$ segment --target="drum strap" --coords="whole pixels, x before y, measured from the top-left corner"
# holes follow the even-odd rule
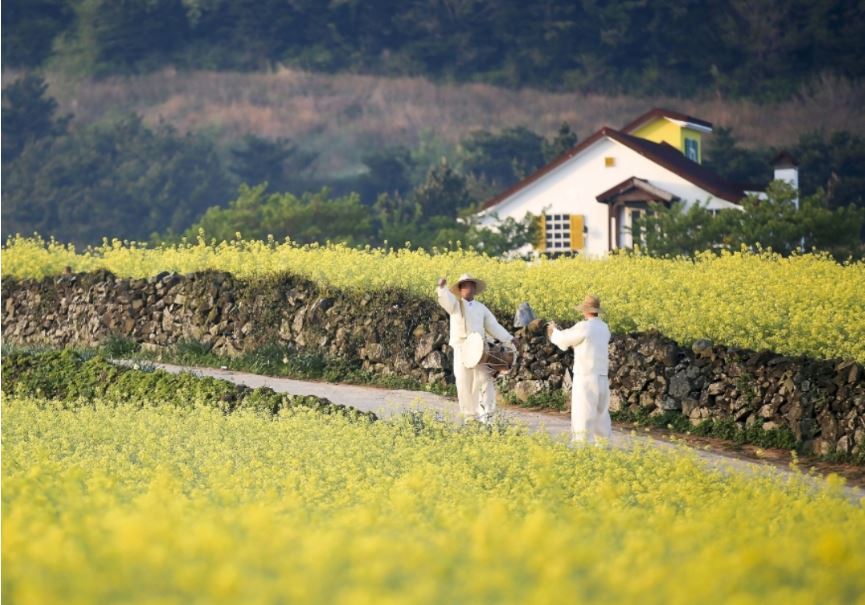
[[[463,322],[463,338],[467,337],[469,333],[464,303],[464,299],[460,295],[459,300],[460,314],[462,318]]]

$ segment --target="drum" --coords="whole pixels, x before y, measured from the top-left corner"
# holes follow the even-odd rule
[[[467,368],[472,368],[482,365],[495,377],[502,373],[508,373],[514,364],[515,357],[514,352],[508,347],[499,343],[491,344],[479,333],[470,333],[463,342],[461,349],[462,363]]]
[[[467,368],[474,368],[480,363],[486,351],[486,343],[484,337],[479,333],[473,332],[468,335],[462,343],[461,350],[462,363]]]
[[[499,343],[493,344],[487,343],[485,352],[478,365],[485,365],[490,373],[495,377],[501,374],[505,374],[509,372],[513,366],[515,359],[514,351],[508,347]]]

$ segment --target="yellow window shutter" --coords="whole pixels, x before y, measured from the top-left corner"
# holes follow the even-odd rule
[[[572,251],[580,250],[584,250],[584,216],[572,214],[570,217],[570,246]]]
[[[544,252],[546,248],[545,245],[546,238],[545,237],[545,215],[541,214],[538,219],[539,221],[539,238],[535,249],[539,252]]]

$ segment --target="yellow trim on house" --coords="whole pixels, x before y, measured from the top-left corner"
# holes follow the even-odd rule
[[[539,228],[539,239],[536,246],[536,250],[539,252],[544,252],[546,249],[545,243],[546,239],[545,240],[546,213],[539,215],[540,230]]]
[[[584,233],[584,215],[570,214],[570,247],[572,251],[581,251],[585,248]]]
[[[632,132],[632,135],[658,143],[665,142],[675,147],[685,155],[685,139],[697,140],[697,163],[702,163],[702,133],[698,131],[679,124],[665,117],[659,117],[645,124]]]

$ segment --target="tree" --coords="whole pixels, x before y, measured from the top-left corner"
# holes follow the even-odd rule
[[[499,187],[507,187],[544,164],[544,138],[524,127],[506,128],[497,134],[482,130],[474,132],[460,143],[460,155],[465,172],[486,180]]]
[[[2,43],[3,68],[30,68],[39,66],[50,56],[53,42],[57,36],[66,31],[74,22],[74,8],[68,0],[7,0],[2,7],[2,26],[3,30]]]
[[[412,187],[412,174],[415,168],[415,161],[407,148],[401,146],[368,153],[361,159],[367,168],[367,172],[360,180],[361,195],[364,200],[374,200],[378,194],[385,193],[402,195],[409,192]]]
[[[295,242],[303,244],[328,241],[345,243],[355,245],[369,242],[372,236],[372,226],[368,209],[362,205],[358,196],[354,194],[339,198],[331,198],[326,188],[314,193],[305,193],[299,197],[289,193],[267,193],[265,183],[253,187],[242,185],[237,198],[226,207],[210,207],[202,218],[187,230],[186,235],[193,238],[202,230],[207,238],[212,238],[218,241],[234,239],[237,232],[245,239],[265,239],[270,235],[279,240],[289,237]]]
[[[421,217],[444,216],[455,218],[459,211],[471,205],[472,201],[468,191],[465,177],[455,171],[447,161],[443,159],[439,164],[430,170],[425,181],[410,194],[409,199],[419,207]]]
[[[826,74],[859,81],[865,74],[865,14],[859,2],[844,0],[669,0],[604,2],[563,0],[431,2],[427,0],[342,0],[338,2],[254,0],[7,0],[3,14],[3,67],[70,65],[90,74],[131,73],[164,67],[261,70],[284,64],[319,71],[343,71],[420,76],[445,81],[477,81],[518,88],[529,86],[571,91],[652,95],[661,89],[670,95],[682,97],[713,91],[718,94],[764,99],[787,98]]]
[[[756,185],[761,185],[767,182],[771,178],[772,168],[769,163],[770,151],[766,149],[758,150],[745,149],[739,145],[739,140],[734,136],[732,128],[718,127],[707,140],[704,152],[704,165],[731,180],[738,183]]]
[[[434,232],[444,224],[449,225],[454,224],[459,212],[471,205],[472,200],[468,191],[466,179],[452,168],[446,160],[442,159],[440,163],[429,171],[424,182],[406,195],[381,193],[373,206],[380,241],[403,241],[424,242],[419,245],[425,245],[430,242]]]
[[[578,137],[576,133],[572,131],[570,126],[567,122],[563,122],[560,127],[555,136],[551,141],[544,141],[542,145],[543,151],[544,161],[549,162],[564,153],[575,147],[578,141]]]
[[[704,204],[697,203],[687,206],[681,202],[675,202],[668,208],[656,204],[650,212],[635,221],[634,232],[639,232],[643,240],[642,248],[652,255],[664,257],[669,256],[691,255],[696,252],[709,249],[721,240],[718,225]]]
[[[469,192],[467,179],[455,171],[444,159],[438,164],[430,170],[425,181],[407,195],[395,194],[381,194],[373,206],[376,217],[377,235],[376,243],[400,246],[408,244],[416,248],[451,248],[459,242],[466,247],[470,246],[496,256],[515,250],[537,239],[538,224],[536,217],[528,216],[519,222],[510,218],[499,223],[494,230],[478,225],[473,213],[476,207]]]
[[[830,208],[822,191],[802,198],[798,210],[795,201],[799,193],[784,181],[771,181],[764,196],[751,195],[742,200],[741,209],[724,209],[714,216],[702,204],[693,204],[686,210],[681,202],[667,208],[659,207],[651,214],[637,220],[636,227],[644,235],[645,249],[650,255],[659,256],[692,255],[697,252],[710,249],[768,248],[785,255],[801,249],[815,249],[829,252],[838,260],[850,257],[861,258],[865,252],[859,233],[865,223],[865,209],[850,206],[834,209]]]
[[[58,104],[53,98],[46,95],[48,85],[40,76],[28,75],[18,79],[2,90],[2,162],[6,164],[15,160],[29,143],[46,138],[59,136],[65,133],[72,115],[56,117]]]
[[[865,208],[865,138],[842,131],[834,133],[827,138],[817,133],[802,135],[792,152],[800,164],[800,186],[807,195],[822,189],[826,192],[827,202],[832,208],[839,208],[851,204]]]
[[[784,182],[774,181],[768,185],[765,199],[755,195],[749,195],[741,201],[742,212],[734,209],[720,212],[714,220],[716,229],[720,231],[723,245],[735,250],[743,246],[752,247],[759,245],[783,254],[788,254],[799,248],[805,227],[804,221],[805,216],[798,211],[795,204],[797,192]]]
[[[242,183],[257,185],[266,181],[273,191],[288,191],[303,187],[310,168],[319,155],[314,152],[301,150],[292,142],[286,138],[269,139],[250,134],[243,137],[242,141],[231,150],[232,161],[231,169]]]
[[[492,256],[503,256],[511,254],[530,244],[537,241],[539,233],[539,221],[536,215],[528,213],[519,221],[511,217],[498,221],[495,228],[482,227],[474,217],[468,217],[459,222],[448,225],[444,224],[439,227],[430,243],[430,247],[451,248],[455,242],[460,242],[463,247],[470,247]]]
[[[86,68],[93,73],[99,75],[107,73],[127,73],[154,69],[166,63],[175,51],[182,47],[189,35],[187,15],[181,0],[128,0],[121,2],[113,0],[79,0],[71,3],[75,10],[76,34],[63,40],[68,55],[86,57]]]
[[[76,244],[98,244],[105,236],[146,241],[154,232],[181,232],[210,206],[227,202],[233,186],[212,143],[201,136],[179,134],[165,123],[149,129],[138,116],[132,115],[116,121],[91,125],[71,134],[45,138],[29,143],[13,162],[3,164],[4,197],[2,207],[3,238],[17,232],[30,234],[34,231]]]

